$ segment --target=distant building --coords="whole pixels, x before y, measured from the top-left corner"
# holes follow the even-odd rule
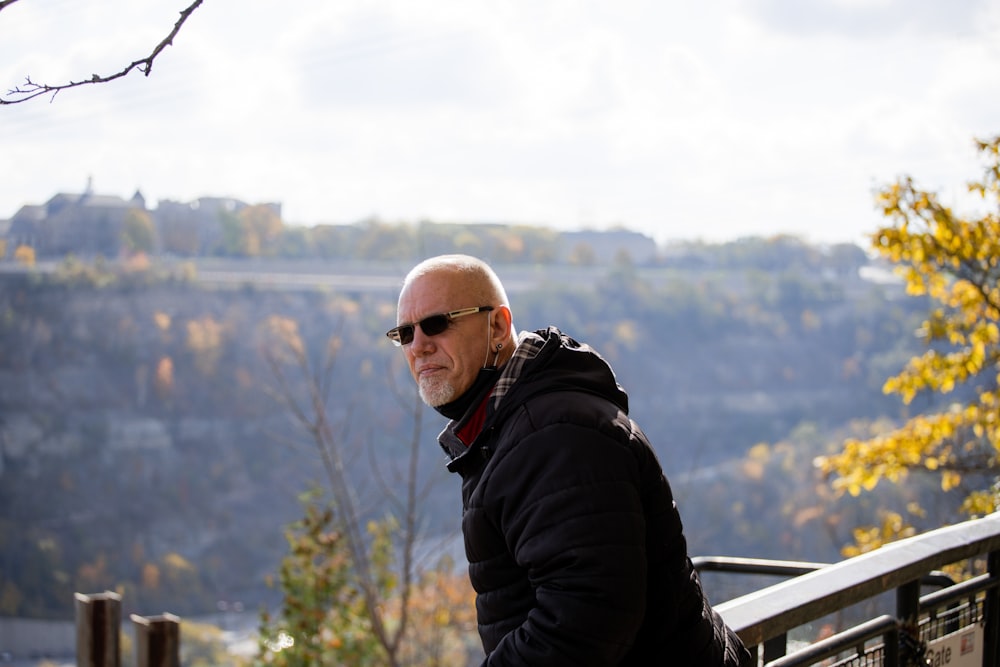
[[[99,255],[110,257],[118,255],[121,248],[122,229],[128,212],[134,209],[146,211],[145,199],[138,190],[129,201],[116,196],[94,194],[90,182],[82,194],[59,193],[43,205],[25,205],[11,218],[7,236],[7,252],[11,253],[19,246],[25,245],[34,248],[37,257],[61,256],[72,253],[84,256]]]
[[[130,211],[141,211],[149,215],[155,227],[157,251],[184,256],[221,254],[225,248],[224,220],[248,206],[245,202],[229,197],[203,197],[191,202],[161,201],[156,209],[148,209],[143,195],[138,190],[129,200],[117,196],[95,194],[90,181],[82,194],[58,193],[42,205],[31,204],[23,206],[9,221],[0,221],[0,239],[7,241],[0,245],[0,257],[12,256],[18,246],[28,246],[34,249],[37,258],[60,257],[67,255],[117,257],[122,250],[123,228]],[[280,219],[282,205],[275,203],[263,204],[272,209]]]
[[[152,215],[160,236],[162,249],[164,253],[185,256],[208,256],[226,254],[224,220],[228,217],[234,216],[250,204],[231,197],[202,197],[191,202],[181,202],[169,200],[161,200]],[[270,208],[281,219],[281,203],[267,203],[259,205]]]
[[[231,198],[213,198],[205,197],[192,202],[184,202],[165,200],[159,202],[155,218],[163,243],[163,249],[165,253],[184,256],[212,255],[224,245],[223,215],[236,213],[246,204]]]

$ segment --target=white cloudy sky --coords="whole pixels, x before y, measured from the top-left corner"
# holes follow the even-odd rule
[[[906,173],[961,207],[960,186],[981,173],[972,140],[1000,134],[1000,3],[990,0],[336,0],[206,0],[155,64],[153,73],[0,108],[0,218],[12,216],[24,203],[43,203],[55,192],[81,192],[91,176],[96,192],[128,197],[139,188],[150,203],[227,194],[250,202],[281,201],[288,223],[352,222],[372,216],[391,221],[498,221],[548,225],[564,229],[624,225],[662,239],[725,240],[749,235],[796,234],[811,241],[860,241],[882,223],[873,206],[873,189]],[[0,85],[5,91],[28,77],[48,84],[110,73],[150,53],[190,0],[20,0],[0,13]]]

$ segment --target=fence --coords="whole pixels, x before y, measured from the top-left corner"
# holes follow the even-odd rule
[[[917,664],[946,665],[953,667],[994,667],[1000,664],[1000,512],[987,517],[946,527],[884,546],[878,550],[830,565],[797,562],[773,564],[747,559],[696,559],[700,571],[761,572],[794,577],[715,606],[765,667],[804,667],[808,665],[882,665],[888,667]],[[76,594],[78,667],[119,667],[120,597],[112,592],[98,595]],[[137,667],[179,667],[180,620],[169,614],[156,617],[131,616],[136,627]],[[879,615],[833,635],[789,652],[789,633],[810,623],[888,593],[894,597],[896,613]],[[938,572],[945,566],[978,557],[985,560],[985,573],[956,585]],[[933,585],[939,590],[921,596],[921,586]]]
[[[112,591],[94,595],[75,594],[75,602],[77,641],[77,667],[120,667],[120,649],[121,597]],[[170,614],[148,617],[134,615],[130,617],[135,626],[136,667],[179,667],[180,619]]]
[[[807,563],[790,564],[785,573],[795,577],[717,605],[717,610],[767,667],[802,667],[833,659],[835,665],[888,665],[927,664],[956,666],[994,667],[1000,664],[1000,512],[987,517],[950,526],[886,545],[879,549],[829,566]],[[871,600],[887,592],[895,597],[895,613],[877,617],[789,653],[789,632],[830,615]],[[921,597],[921,585],[929,576],[936,585],[949,584],[934,573],[946,566],[977,557],[985,560],[985,574]],[[725,570],[706,558],[700,567]],[[757,571],[752,563],[732,571]]]

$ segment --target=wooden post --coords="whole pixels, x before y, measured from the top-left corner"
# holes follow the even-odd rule
[[[159,616],[145,617],[134,614],[130,617],[135,626],[137,667],[179,667],[180,625],[180,618],[171,614],[164,614]]]
[[[75,593],[76,639],[77,667],[120,667],[120,644],[121,596],[113,592],[107,591],[103,593],[90,595]]]

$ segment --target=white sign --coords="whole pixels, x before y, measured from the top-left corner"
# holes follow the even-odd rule
[[[928,642],[927,655],[927,664],[931,667],[983,667],[983,649],[984,631],[982,626],[978,623],[956,632]]]

